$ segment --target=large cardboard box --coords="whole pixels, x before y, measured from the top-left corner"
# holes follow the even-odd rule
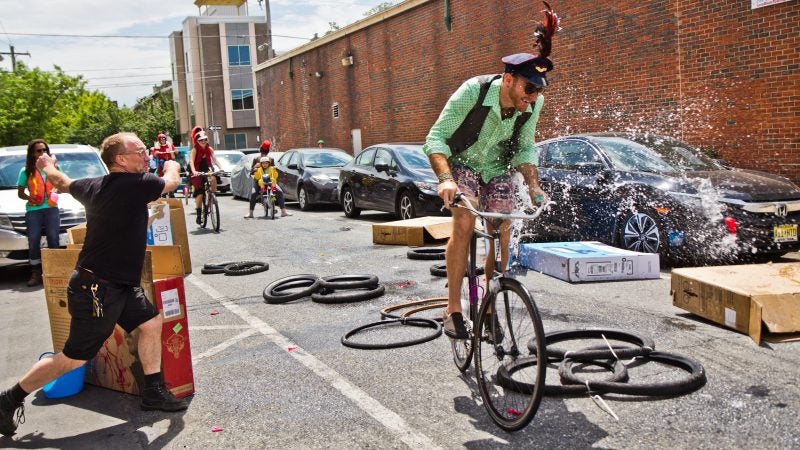
[[[582,282],[645,279],[655,279],[660,277],[659,255],[634,252],[609,246],[600,242],[588,241],[586,242],[561,242],[520,244],[519,255],[520,264],[527,268],[571,282]]]
[[[191,273],[192,269],[185,215],[181,199],[171,198],[164,198],[158,200],[152,204],[164,204],[169,206],[169,216],[168,220],[163,218],[156,223],[157,229],[150,228],[148,231],[148,238],[154,245],[149,247],[175,245],[181,247],[181,258],[185,276]],[[76,248],[75,245],[84,243],[86,231],[86,223],[68,229],[69,241],[72,246],[68,245],[68,248]],[[169,239],[164,236],[165,233],[170,233]],[[154,215],[153,221],[160,219]]]
[[[181,246],[153,246],[148,248],[142,273],[141,284],[149,300],[163,306],[162,291],[176,289],[176,293],[170,293],[166,304],[171,320],[166,320],[162,338],[162,368],[166,384],[177,397],[191,394],[194,390],[185,307],[185,297],[182,280],[183,272]],[[143,383],[143,371],[139,361],[134,338],[117,325],[98,353],[87,365],[86,381],[102,387],[137,395]],[[45,295],[50,322],[54,351],[61,351],[69,334],[70,316],[67,307],[67,283],[78,259],[79,248],[71,249],[43,249],[42,254]],[[169,360],[167,356],[173,357],[177,348],[175,338],[164,340],[178,334],[184,345],[178,361]],[[177,293],[179,314],[175,315],[175,303],[172,299]]]
[[[770,340],[795,340],[800,337],[800,298],[800,263],[781,263],[775,264],[740,265],[674,269],[672,273],[671,286],[673,305],[724,326],[749,335],[756,343],[760,343],[766,332],[779,334],[770,335]]]
[[[435,241],[449,238],[452,232],[452,217],[443,217],[427,216],[413,219],[389,222],[381,224],[375,224],[372,226],[373,236],[373,243],[378,244],[421,246]]]

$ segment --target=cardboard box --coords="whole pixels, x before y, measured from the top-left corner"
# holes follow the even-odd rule
[[[190,355],[186,360],[185,354],[189,354],[188,325],[185,312],[185,295],[182,281],[183,271],[181,246],[151,246],[146,253],[141,279],[141,285],[150,301],[158,305],[163,303],[162,292],[155,289],[170,290],[177,289],[179,315],[170,312],[170,320],[166,320],[162,338],[178,334],[183,340],[185,353],[179,354],[179,361],[167,360],[167,356],[173,357],[177,338],[167,341],[162,340],[162,371],[167,385],[176,396],[190,395],[194,389]],[[134,338],[117,325],[111,336],[106,340],[96,356],[87,364],[86,381],[99,386],[132,394],[138,395],[144,374],[139,361]],[[61,351],[69,334],[70,316],[67,307],[67,284],[78,258],[79,249],[43,249],[42,254],[44,286],[54,350]],[[168,294],[168,311],[175,311],[174,294]]]
[[[185,276],[191,273],[192,269],[184,209],[181,199],[173,198],[164,198],[150,204],[160,204],[158,203],[169,205],[169,230],[171,234],[171,245],[181,246],[181,258]],[[85,241],[86,227],[85,223],[68,229],[69,241],[68,248],[77,248],[74,244],[81,244]],[[166,238],[163,235],[165,229],[159,229],[158,246],[167,246]],[[161,223],[163,228],[163,219]]]
[[[586,242],[521,243],[519,251],[519,261],[524,267],[571,282],[582,282],[645,279],[656,279],[660,277],[659,255],[634,252],[609,246],[599,242],[590,241]]]
[[[672,273],[671,286],[673,305],[724,326],[749,335],[757,344],[765,337],[764,327],[768,333],[777,333],[782,335],[769,335],[771,341],[796,340],[800,331],[800,263],[781,263],[773,264],[722,266],[674,269]]]
[[[431,242],[449,238],[452,231],[452,217],[419,217],[414,219],[389,222],[381,224],[375,224],[372,226],[373,236],[373,243],[378,244],[421,246]]]

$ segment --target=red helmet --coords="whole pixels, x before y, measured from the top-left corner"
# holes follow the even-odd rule
[[[263,152],[269,152],[271,146],[271,142],[269,140],[265,140],[261,143],[260,147],[260,151]]]
[[[159,133],[157,136],[158,141],[159,140],[168,138],[167,137],[164,133]]]

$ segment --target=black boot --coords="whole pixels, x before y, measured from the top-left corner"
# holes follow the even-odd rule
[[[201,211],[201,208],[196,208],[196,222],[199,226],[202,222]]]
[[[20,403],[14,400],[10,394],[10,391],[6,390],[0,394],[0,433],[4,436],[12,436],[16,431],[18,425],[25,422],[24,409],[24,403]]]
[[[141,406],[142,410],[158,410],[168,412],[182,411],[188,409],[188,403],[183,399],[178,399],[168,390],[163,382],[158,382],[145,388],[142,393]]]

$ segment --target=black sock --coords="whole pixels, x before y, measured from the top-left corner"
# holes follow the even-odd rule
[[[152,387],[163,383],[163,377],[161,372],[159,372],[152,374],[148,375],[144,375],[145,381],[145,387]]]
[[[17,403],[23,403],[25,399],[29,393],[23,390],[18,383],[8,391],[11,398],[13,400]]]

